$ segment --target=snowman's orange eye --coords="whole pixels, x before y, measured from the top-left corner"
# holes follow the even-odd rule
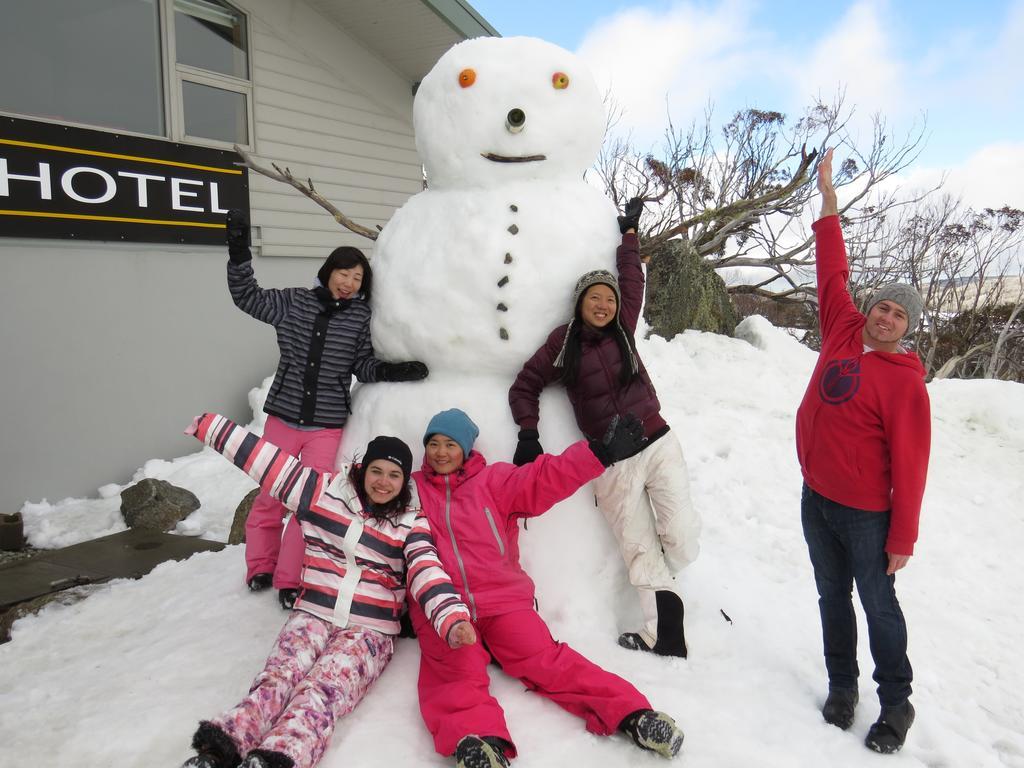
[[[470,68],[466,68],[460,72],[458,80],[461,87],[466,88],[471,86],[475,83],[476,77],[476,73],[474,69]]]
[[[567,74],[560,72],[555,72],[552,77],[552,84],[555,89],[566,89],[569,85],[569,78]]]

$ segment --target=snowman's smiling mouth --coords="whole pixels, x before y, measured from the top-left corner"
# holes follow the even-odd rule
[[[494,162],[507,163],[520,163],[546,160],[546,155],[506,156],[493,153],[481,153],[481,156]]]

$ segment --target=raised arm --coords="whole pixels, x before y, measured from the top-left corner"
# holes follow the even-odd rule
[[[294,289],[263,289],[257,283],[252,266],[252,258],[249,246],[249,223],[241,209],[231,209],[226,216],[226,225],[229,260],[227,267],[227,282],[232,299],[237,307],[256,319],[276,326],[283,319],[291,302]]]
[[[223,455],[257,482],[262,490],[280,501],[293,511],[308,507],[312,500],[317,498],[330,481],[332,476],[303,466],[297,459],[276,446],[221,415],[207,413],[195,419],[185,431]]]
[[[815,234],[815,263],[818,299],[819,325],[823,340],[841,328],[863,324],[863,317],[857,309],[848,290],[849,266],[837,210],[836,195],[832,180],[832,161],[833,149],[829,148],[825,153],[818,166],[817,186],[822,196],[821,217],[813,223],[812,228]]]
[[[475,635],[467,643],[464,628],[455,631],[460,622],[469,622],[470,616],[467,608],[461,600],[439,558],[427,518],[421,511],[416,517],[410,533],[406,539],[404,553],[407,565],[407,581],[409,597],[417,602],[441,639],[455,647],[475,642]],[[472,632],[471,625],[466,626]]]
[[[639,253],[639,240],[636,232],[644,205],[642,198],[632,198],[626,205],[623,215],[618,217],[620,231],[623,236],[616,253],[617,272],[621,295],[621,306],[619,312],[620,321],[631,333],[635,333],[639,319],[644,297],[645,281]]]
[[[824,154],[819,163],[817,175],[817,187],[822,198],[819,219],[838,214],[837,197],[832,179],[832,161],[834,148],[829,148]]]

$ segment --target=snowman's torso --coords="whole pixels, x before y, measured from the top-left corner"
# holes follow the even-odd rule
[[[497,188],[428,190],[415,196],[393,216],[377,241],[374,257],[373,343],[381,360],[420,359],[433,370],[508,374],[510,380],[552,329],[570,318],[573,286],[581,274],[592,269],[614,269],[614,253],[619,240],[613,206],[601,192],[582,181],[522,181]]]

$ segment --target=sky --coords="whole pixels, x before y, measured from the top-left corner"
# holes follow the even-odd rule
[[[737,110],[752,107],[797,115],[818,95],[828,98],[842,89],[848,105],[854,105],[866,142],[870,115],[880,112],[898,138],[926,122],[927,145],[906,175],[908,186],[925,186],[947,174],[949,190],[962,194],[974,207],[1024,206],[1024,77],[1024,0],[981,0],[972,3],[881,0],[807,3],[790,0],[711,0],[707,2],[594,0],[556,3],[540,0],[472,0],[472,6],[504,36],[523,35],[541,37],[580,54],[624,111],[622,123],[640,146],[655,147],[667,124],[666,115],[685,126],[711,103],[719,126]]]

